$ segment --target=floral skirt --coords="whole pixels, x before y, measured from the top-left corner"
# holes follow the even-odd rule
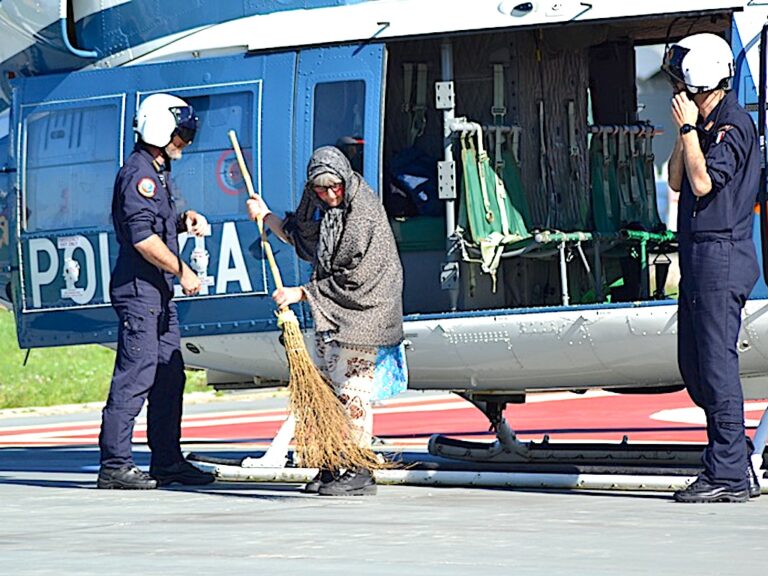
[[[334,341],[326,342],[317,334],[315,340],[314,359],[318,368],[331,382],[337,396],[344,406],[351,420],[353,432],[361,446],[370,446],[372,437],[373,421],[371,402],[390,398],[406,390],[408,378],[407,367],[403,345],[387,347],[374,347],[343,345]]]

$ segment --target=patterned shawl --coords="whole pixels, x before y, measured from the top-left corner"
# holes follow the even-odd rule
[[[402,270],[393,235],[382,204],[362,177],[353,171],[346,157],[336,147],[321,147],[314,152],[307,169],[307,180],[297,212],[286,216],[283,227],[301,258],[313,263],[313,273],[310,282],[304,286],[312,312],[316,332],[329,332],[340,344],[374,346],[392,346],[402,342]],[[329,172],[338,175],[345,184],[344,202],[338,209],[329,209],[316,195],[310,186],[314,177]]]

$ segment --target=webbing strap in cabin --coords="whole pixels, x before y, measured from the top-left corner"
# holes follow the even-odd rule
[[[579,179],[580,153],[578,144],[576,140],[575,108],[575,104],[573,100],[569,100],[567,104],[568,124],[569,157],[570,161],[571,175],[572,180],[578,181]]]
[[[411,63],[403,63],[403,101],[402,110],[406,113],[411,113],[412,86],[413,80],[413,69],[414,65]]]
[[[403,63],[404,87],[403,111],[409,114],[410,118],[409,141],[409,145],[413,145],[418,137],[422,135],[426,127],[427,80],[427,76],[428,68],[426,63]],[[413,87],[414,69],[416,73],[416,82],[415,101],[413,101]]]
[[[583,184],[581,176],[582,157],[577,138],[576,121],[575,102],[570,99],[567,103],[569,157],[571,197],[574,199],[579,199],[583,197]],[[586,203],[582,202],[578,202],[574,205],[577,208],[579,221],[577,227],[584,226],[589,219],[587,215],[588,207]]]
[[[653,151],[653,130],[650,129],[643,142],[643,150],[644,172],[646,192],[647,214],[647,221],[652,224],[652,229],[656,229],[661,222],[658,212],[656,201],[655,159]]]
[[[540,172],[540,193],[549,200],[549,191],[547,173],[547,150],[545,134],[544,101],[539,99],[538,106],[539,140],[540,146],[539,168]],[[548,202],[548,207],[546,221],[546,227],[551,227],[552,221],[552,212],[553,206],[549,205],[552,202]]]
[[[613,169],[613,162],[610,153],[608,136],[607,132],[603,132],[600,136],[602,140],[602,148],[603,170],[602,174],[603,188],[603,195],[606,215],[609,220],[613,220],[613,216],[611,190],[609,179],[610,173]]]
[[[493,64],[494,101],[491,110],[494,120],[495,131],[494,138],[495,149],[494,160],[494,166],[499,173],[504,167],[504,160],[502,152],[502,147],[504,142],[501,130],[507,110],[505,104],[504,82],[505,84],[504,67],[502,64]]]
[[[476,124],[477,152],[476,160],[477,164],[479,181],[483,205],[485,212],[484,216],[487,222],[491,224],[494,220],[494,214],[492,210],[488,190],[488,184],[486,176],[482,168],[482,164],[488,161],[488,157],[483,144],[483,140],[482,129],[479,124]],[[471,140],[472,135],[468,136]]]
[[[627,206],[631,201],[629,187],[629,170],[625,139],[620,132],[616,134],[617,144],[617,178],[619,185],[620,198],[622,205]]]
[[[636,203],[641,200],[640,187],[640,183],[638,177],[638,165],[639,155],[635,135],[631,131],[628,135],[629,141],[630,161],[629,159],[630,179],[630,201]]]
[[[618,230],[617,224],[614,219],[614,204],[617,192],[614,156],[612,152],[612,139],[605,130],[601,133],[592,135],[589,150],[590,167],[591,175],[592,212],[595,229],[602,234],[615,234]]]
[[[522,220],[523,225],[517,230],[513,230],[512,233],[524,236],[522,230],[530,228],[532,225],[528,201],[523,187],[518,156],[519,152],[516,148],[514,136],[520,134],[515,130],[507,140],[507,144],[503,153],[505,159],[502,172],[502,177],[507,194],[514,210],[516,210]],[[512,217],[514,221],[514,211]],[[517,141],[519,145],[519,137]]]
[[[519,168],[520,162],[520,138],[521,130],[514,130],[511,134],[511,147],[514,158]]]

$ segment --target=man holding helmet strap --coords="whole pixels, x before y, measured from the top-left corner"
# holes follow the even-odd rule
[[[678,365],[691,398],[706,414],[708,442],[702,458],[704,469],[695,482],[673,495],[678,502],[743,502],[760,494],[760,488],[749,459],[749,440],[745,433],[742,389],[739,374],[737,342],[741,321],[741,311],[758,277],[759,271],[752,235],[753,217],[760,172],[759,147],[754,123],[731,90],[734,67],[732,52],[726,41],[716,35],[706,33],[689,36],[668,48],[662,67],[673,83],[672,115],[679,132],[669,163],[669,187],[680,192],[678,228],[681,275],[678,317]]]
[[[174,275],[178,278],[185,295],[194,295],[200,291],[200,279],[179,257],[177,234],[183,231],[200,236],[206,233],[208,225],[205,217],[191,209],[177,216],[172,182],[169,177],[171,160],[178,160],[195,135],[198,120],[191,106],[179,98],[166,94],[152,94],[139,105],[134,128],[138,136],[136,147],[116,176],[113,196],[112,217],[120,252],[111,277],[110,296],[119,320],[116,361],[108,399],[103,411],[100,437],[101,465],[96,486],[107,489],[150,489],[175,482],[198,485],[214,482],[213,475],[200,471],[185,460],[180,449],[182,398],[185,379],[176,306],[172,300]],[[148,398],[147,434],[151,455],[150,476],[137,468],[132,457],[131,440],[136,417]]]

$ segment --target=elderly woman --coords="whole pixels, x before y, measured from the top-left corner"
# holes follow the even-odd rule
[[[255,220],[261,215],[266,224],[278,237],[294,246],[300,258],[314,263],[310,281],[303,286],[278,288],[272,297],[279,308],[306,300],[311,308],[315,330],[315,359],[320,370],[332,382],[336,394],[349,415],[353,431],[361,445],[371,446],[373,420],[370,401],[375,393],[378,398],[391,396],[405,389],[407,377],[402,344],[402,270],[393,235],[382,204],[362,177],[352,169],[348,160],[338,148],[328,146],[316,149],[307,167],[307,182],[297,211],[281,219],[272,213],[261,198],[248,201],[248,215]],[[329,495],[375,494],[376,487],[370,470],[348,470],[340,476],[334,471],[323,471],[306,487],[306,491]]]

